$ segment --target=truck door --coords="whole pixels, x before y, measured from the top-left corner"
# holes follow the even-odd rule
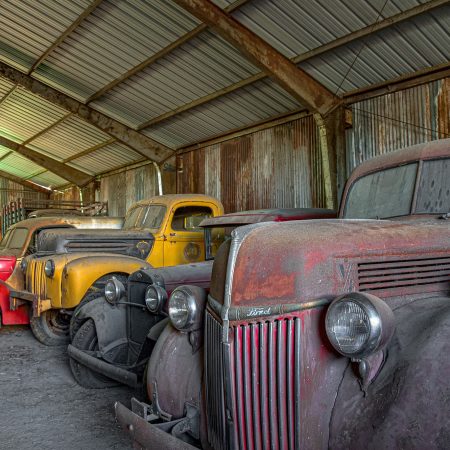
[[[203,261],[205,257],[204,242],[204,231],[198,226],[203,219],[213,216],[213,212],[211,208],[207,206],[201,206],[193,205],[191,206],[178,206],[174,211],[165,233],[166,239],[164,243],[164,265],[167,266]]]

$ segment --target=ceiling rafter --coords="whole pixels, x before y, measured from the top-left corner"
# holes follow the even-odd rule
[[[22,87],[32,93],[76,115],[82,119],[108,134],[150,160],[157,162],[162,161],[174,153],[174,150],[150,138],[114,119],[101,113],[86,105],[33,78],[29,75],[23,73],[3,62],[0,62],[0,76]]]
[[[41,186],[29,181],[25,180],[10,173],[0,170],[0,177],[7,179],[15,183],[19,184],[23,186],[31,189],[35,191],[47,194],[51,193],[51,188],[47,189]]]
[[[187,33],[183,35],[167,46],[121,75],[90,96],[85,103],[88,104],[102,96],[107,92],[111,90],[119,84],[146,68],[173,51],[188,41],[197,36],[208,28],[207,24],[202,23]],[[230,13],[236,10],[246,3],[247,3],[251,0],[237,0],[226,7],[224,10]]]
[[[172,0],[200,20],[208,24],[220,35],[245,55],[252,62],[258,66],[268,74],[285,90],[311,111],[317,112],[325,116],[339,105],[340,99],[322,84],[292,62],[263,39],[209,0]]]
[[[298,64],[307,60],[325,53],[347,44],[366,37],[387,28],[430,11],[448,3],[448,0],[433,0],[417,6],[350,33],[321,46],[304,53],[290,59],[294,64]],[[265,72],[260,72],[254,75],[204,96],[189,102],[140,124],[136,130],[142,130],[153,126],[164,121],[230,93],[264,79],[269,78]]]
[[[81,187],[87,184],[92,180],[93,177],[80,170],[73,168],[45,155],[35,151],[21,144],[19,144],[4,137],[0,137],[0,145],[1,145],[14,151],[40,166]]]
[[[83,20],[91,14],[103,0],[94,0],[78,17],[51,45],[33,64],[29,70],[27,74],[31,74],[48,56],[51,53],[65,40],[67,36],[73,32],[80,24]]]

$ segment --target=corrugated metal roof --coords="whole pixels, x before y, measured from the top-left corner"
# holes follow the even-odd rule
[[[127,164],[130,164],[143,159],[141,155],[125,146],[118,143],[113,143],[89,154],[73,160],[69,165],[88,173],[96,174],[108,171]]]
[[[0,161],[0,170],[3,170],[17,176],[22,177],[26,174],[33,174],[42,171],[42,167],[37,164],[14,152]]]
[[[42,186],[47,186],[56,187],[64,185],[68,183],[66,180],[51,172],[47,171],[40,174],[38,175],[29,179],[29,181],[31,181]]]
[[[434,13],[425,14],[375,34],[363,42],[358,41],[312,59],[299,65],[331,90],[340,94],[355,89],[367,86],[422,69],[448,62],[450,58],[450,7],[445,7]]]
[[[145,69],[118,86],[101,99],[92,105],[108,114],[118,115],[120,119],[132,124],[137,125],[172,109],[215,91],[230,85],[259,72],[259,69],[247,60],[230,44],[213,32],[205,31],[158,61],[150,67]]]
[[[7,154],[11,152],[11,150],[10,149],[5,147],[1,145],[0,146],[0,158]]]
[[[124,0],[120,2],[108,0],[101,3],[94,11],[49,57],[37,71],[41,80],[49,79],[80,97],[87,97],[115,78],[141,62],[196,26],[199,22],[174,3],[161,0],[149,0],[136,3],[134,0]]]
[[[59,160],[63,160],[71,157],[82,151],[86,150],[104,142],[110,140],[110,136],[104,133],[88,123],[75,116],[70,116],[69,118],[52,128],[46,133],[33,140],[28,146],[33,149]]]
[[[32,0],[2,0],[0,14],[0,58],[21,69],[28,70],[32,65],[52,44],[89,4],[90,0],[42,0],[38,1]]]
[[[143,131],[147,135],[170,146],[180,146],[206,139],[229,130],[247,125],[294,110],[301,108],[299,103],[271,80],[264,80],[241,89],[183,114],[177,116],[170,120]]]
[[[48,127],[53,123],[63,117],[68,112],[19,87],[0,105],[0,134],[13,140],[20,143],[30,138]]]

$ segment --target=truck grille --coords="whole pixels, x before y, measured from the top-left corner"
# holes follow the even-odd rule
[[[221,328],[219,323],[210,316],[207,322],[206,373],[208,402],[208,428],[210,441],[214,449],[226,449],[223,375],[231,376],[232,394],[232,417],[234,428],[233,449],[246,450],[268,449],[291,450],[300,448],[300,385],[301,363],[300,345],[301,325],[299,318],[291,318],[234,326],[230,328],[231,353],[230,358],[231,367],[223,367],[222,351],[220,350]],[[213,327],[215,336],[215,347],[210,332]],[[219,365],[212,362],[219,355],[221,356]]]
[[[46,299],[46,278],[44,270],[45,264],[45,260],[30,259],[27,269],[26,280],[27,282],[26,287],[28,291],[38,295],[42,299]]]
[[[375,262],[366,262],[358,264],[358,270],[359,290],[362,291],[392,289],[396,288],[411,289],[417,286],[423,287],[436,285],[437,286],[450,282],[450,257],[437,257],[433,258],[404,260]]]

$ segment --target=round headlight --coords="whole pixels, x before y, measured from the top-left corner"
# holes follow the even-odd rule
[[[23,273],[26,273],[27,268],[28,264],[28,263],[27,259],[23,258],[20,264],[20,267]]]
[[[340,353],[355,360],[359,360],[372,354],[384,347],[390,339],[394,330],[394,319],[393,312],[385,302],[374,295],[355,292],[338,298],[331,303],[326,315],[326,333],[333,347]]]
[[[196,286],[186,285],[176,288],[171,295],[168,304],[168,311],[171,322],[174,327],[181,331],[193,331],[198,330],[202,327],[205,307],[206,303],[206,292],[203,288]]]
[[[47,277],[48,277],[52,278],[55,272],[55,266],[54,261],[50,259],[51,260],[47,260],[44,267],[44,271]]]
[[[145,294],[145,303],[147,307],[150,312],[155,313],[159,312],[164,304],[167,300],[168,295],[165,289],[158,285],[151,285],[147,287]]]
[[[123,296],[125,292],[125,288],[123,284],[118,280],[114,277],[106,281],[104,294],[106,299],[109,303],[116,303]]]

